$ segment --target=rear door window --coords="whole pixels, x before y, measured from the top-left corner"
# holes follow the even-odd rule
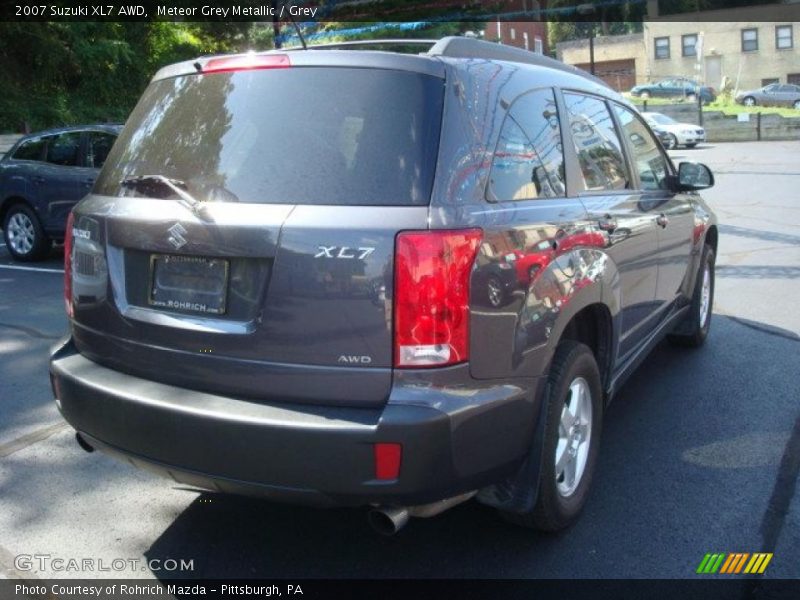
[[[558,113],[552,89],[533,91],[525,94],[515,101],[509,110],[500,133],[497,147],[493,159],[488,190],[489,199],[496,201],[506,201],[565,196],[564,162]]]
[[[36,139],[25,142],[17,149],[12,158],[16,160],[26,160],[37,161],[41,160],[44,147],[44,141],[40,139]]]
[[[586,191],[622,190],[630,187],[630,178],[623,154],[621,141],[616,130],[610,113],[604,101],[596,97],[569,92],[565,92],[564,97],[568,113],[572,140],[577,154]]]
[[[443,79],[413,72],[361,68],[295,67],[290,68],[190,75],[155,81],[145,92],[118,139],[97,182],[95,192],[107,195],[138,195],[138,191],[120,183],[136,176],[161,175],[180,182],[197,200],[282,204],[359,205],[422,205],[429,204],[437,158],[444,90]]]
[[[57,165],[66,166],[78,166],[81,137],[81,132],[70,132],[52,136],[46,137],[47,145],[46,162]]]
[[[103,132],[92,131],[87,133],[88,139],[86,159],[86,166],[93,168],[101,168],[105,162],[110,151],[116,139],[115,135]]]

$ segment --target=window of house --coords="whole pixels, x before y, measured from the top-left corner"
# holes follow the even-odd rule
[[[670,58],[670,42],[669,37],[660,37],[654,39],[655,57],[657,59],[666,59]]]
[[[800,85],[800,73],[791,73],[787,75],[787,83],[791,84]]]
[[[509,110],[501,130],[497,147],[493,158],[488,189],[489,199],[496,201],[506,201],[565,196],[566,191],[563,152],[558,114],[552,90],[538,90],[525,94],[515,101]]]
[[[687,57],[693,57],[697,55],[696,47],[698,38],[697,34],[688,34],[682,36],[682,56]]]
[[[31,160],[36,161],[41,160],[44,143],[43,139],[34,139],[23,143],[16,151],[13,156],[13,159],[18,160]]]
[[[622,149],[622,144],[616,130],[610,113],[604,101],[596,97],[573,93],[565,93],[564,97],[568,113],[572,140],[578,157],[586,191],[622,190],[630,187],[630,179]]]
[[[516,40],[516,32],[515,28],[511,28],[510,31],[510,36],[511,40]]]
[[[776,49],[780,50],[793,48],[793,29],[792,25],[782,25],[780,26],[776,26]]]
[[[633,165],[638,173],[641,189],[650,191],[655,190],[668,189],[667,179],[669,172],[668,162],[660,145],[647,128],[639,116],[628,109],[615,104],[614,108],[624,133],[631,142]]]
[[[743,29],[741,32],[741,40],[742,52],[754,52],[758,50],[758,29]]]
[[[542,54],[543,52],[543,42],[541,38],[537,36],[534,39],[534,51],[537,53]]]

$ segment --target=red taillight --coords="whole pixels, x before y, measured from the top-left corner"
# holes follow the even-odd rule
[[[482,231],[478,229],[467,230],[411,232],[399,233],[396,243],[394,303],[394,367],[442,366],[466,361],[468,356],[469,294],[470,274],[482,236]]]
[[[202,69],[202,73],[213,73],[230,72],[246,70],[286,68],[291,67],[291,62],[289,56],[284,54],[277,54],[263,55],[249,54],[229,57],[215,58],[208,61]]]
[[[73,231],[74,215],[70,211],[67,221],[64,242],[64,292],[65,306],[67,314],[71,319],[74,315],[72,297],[72,257]]]
[[[397,479],[399,475],[402,453],[402,448],[401,444],[395,443],[376,443],[374,446],[375,470],[375,478],[378,480],[392,480]]]

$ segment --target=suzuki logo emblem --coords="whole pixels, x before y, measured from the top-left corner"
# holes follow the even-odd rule
[[[168,240],[173,246],[176,250],[182,247],[187,244],[187,240],[183,237],[187,232],[185,228],[179,223],[175,223],[173,226],[168,229],[169,236]]]

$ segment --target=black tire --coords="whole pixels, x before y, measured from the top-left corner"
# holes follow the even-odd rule
[[[715,281],[714,267],[715,263],[715,252],[709,245],[705,245],[696,279],[690,308],[686,318],[677,325],[675,331],[668,335],[669,341],[676,345],[688,347],[699,347],[703,345],[709,333],[713,312],[713,304]],[[708,268],[709,278],[709,295],[706,307],[705,320],[701,316],[701,308],[703,304],[703,285],[706,267]]]
[[[755,98],[750,96],[743,98],[742,104],[746,106],[756,106],[757,102]]]
[[[796,110],[800,110],[800,100],[796,100],[793,104],[793,108]]]
[[[576,521],[587,499],[598,455],[603,413],[602,388],[600,374],[593,354],[586,345],[570,340],[560,342],[550,368],[543,401],[547,403],[545,429],[541,460],[542,464],[538,485],[537,501],[532,510],[526,513],[501,512],[502,517],[515,524],[529,528],[552,532],[564,529]],[[560,490],[556,472],[556,455],[561,427],[562,413],[565,403],[572,401],[570,386],[580,378],[585,382],[591,397],[591,424],[585,466],[574,490],[565,496]]]
[[[690,149],[695,148],[697,145],[697,143],[687,143],[685,146]]]
[[[11,206],[5,216],[3,223],[3,230],[6,247],[13,258],[18,261],[25,262],[37,261],[43,259],[51,248],[51,241],[45,233],[34,210],[25,203],[20,202]],[[20,223],[23,223],[29,240],[21,244],[19,237],[13,234],[20,231]]]
[[[669,145],[669,149],[677,149],[678,147],[678,142],[677,137],[673,134],[669,134],[669,141],[670,139]]]

